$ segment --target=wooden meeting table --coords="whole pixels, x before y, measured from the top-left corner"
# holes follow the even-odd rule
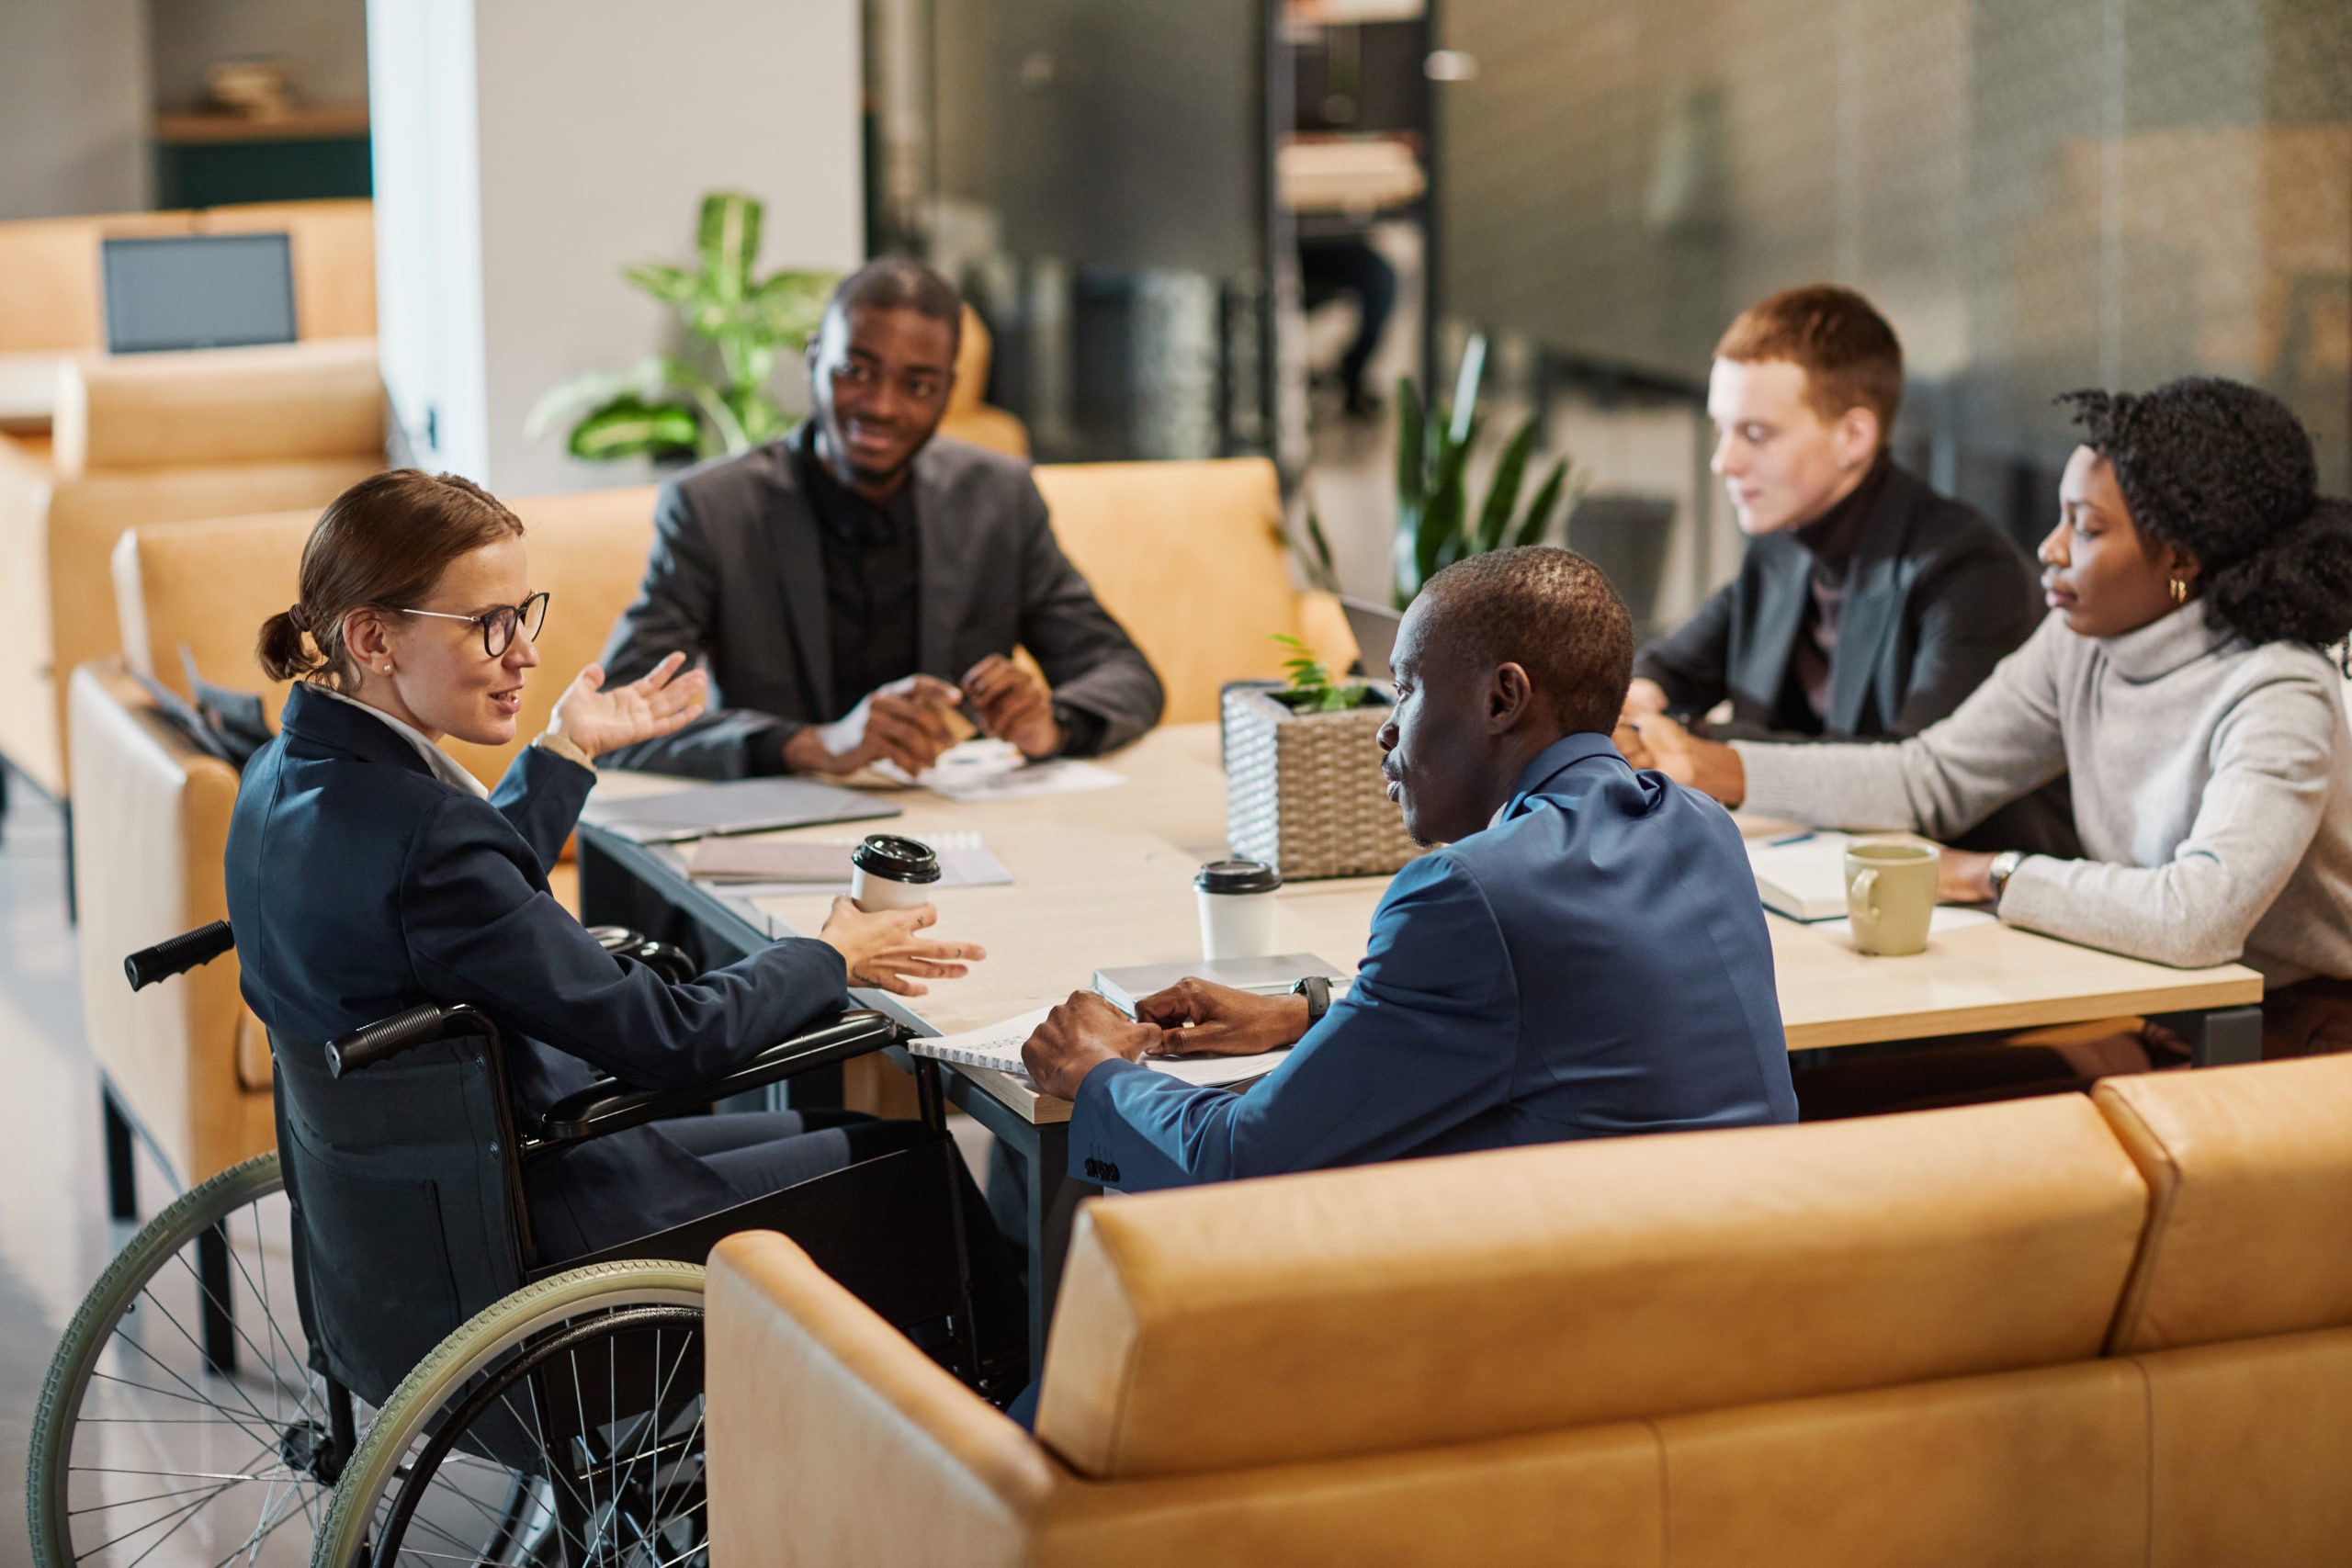
[[[1015,877],[1013,885],[945,889],[938,894],[939,934],[980,942],[989,955],[963,980],[933,983],[930,996],[908,1000],[861,990],[860,1004],[885,1009],[919,1033],[947,1033],[995,1023],[1085,988],[1094,968],[1185,960],[1200,951],[1192,877],[1201,863],[1225,856],[1225,786],[1216,726],[1165,726],[1102,763],[1127,779],[1123,787],[980,805],[957,804],[919,789],[892,793],[904,815],[886,821],[803,829],[775,836],[846,842],[876,829],[917,837],[977,832]],[[1925,953],[1897,959],[1861,956],[1841,926],[1809,925],[1769,916],[1782,1020],[1792,1053],[1933,1041],[2137,1015],[2159,1017],[2191,1043],[2197,1063],[2254,1060],[2259,1054],[2261,977],[2240,964],[2184,971],[2082,947],[1991,921],[1933,935]],[[686,874],[694,846],[659,851],[583,826],[580,855],[583,919],[628,924],[685,945],[710,966],[735,961],[775,939],[817,931],[831,906],[828,895],[742,897]],[[1069,1101],[1041,1095],[1019,1077],[939,1064],[950,1100],[984,1123],[1024,1169],[1032,1277],[1032,1367],[1042,1364],[1045,1334],[1076,1201],[1100,1190],[1067,1178]],[[1351,967],[1362,957],[1385,876],[1291,884],[1277,894],[1276,951],[1308,952]],[[612,773],[598,793],[633,794],[681,782]]]

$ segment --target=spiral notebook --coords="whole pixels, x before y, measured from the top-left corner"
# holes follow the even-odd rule
[[[1022,1058],[1022,1046],[1051,1010],[1040,1008],[998,1023],[957,1033],[910,1041],[907,1047],[913,1055],[1006,1073],[1025,1080],[1029,1077]],[[1250,1056],[1149,1057],[1141,1065],[1198,1087],[1238,1087],[1270,1073],[1289,1054],[1289,1047]]]

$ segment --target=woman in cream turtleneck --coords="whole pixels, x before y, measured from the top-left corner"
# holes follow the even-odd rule
[[[1901,745],[1718,745],[1693,739],[1668,720],[1645,718],[1618,735],[1629,756],[1739,807],[1831,827],[1913,830],[1947,841],[2001,806],[2066,773],[2086,859],[1945,852],[1939,880],[1945,901],[1991,903],[2002,919],[2053,936],[2173,965],[2201,966],[2242,959],[2266,976],[2265,1055],[2352,1048],[2352,750],[2338,666],[2324,652],[2352,633],[2352,506],[2318,495],[2312,442],[2293,414],[2267,393],[2228,380],[2195,377],[2141,394],[2071,393],[2083,440],[2064,471],[2059,522],[2039,547],[2050,616],[1951,716]]]

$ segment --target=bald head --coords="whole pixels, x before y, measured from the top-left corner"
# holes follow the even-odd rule
[[[1559,723],[1562,733],[1611,730],[1618,718],[1631,678],[1634,648],[1630,613],[1604,573],[1588,558],[1559,547],[1535,546],[1487,553],[1457,563],[1434,575],[1424,587],[1420,637],[1425,653],[1457,659],[1484,671],[1512,662],[1525,671],[1537,699]]]

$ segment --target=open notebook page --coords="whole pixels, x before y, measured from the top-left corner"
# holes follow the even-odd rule
[[[1026,1078],[1020,1048],[1051,1009],[1040,1008],[998,1023],[957,1033],[911,1041],[907,1047],[915,1055],[1003,1072]],[[1147,1057],[1142,1065],[1198,1087],[1223,1087],[1243,1083],[1270,1072],[1288,1055],[1288,1047],[1255,1055],[1169,1058]]]

